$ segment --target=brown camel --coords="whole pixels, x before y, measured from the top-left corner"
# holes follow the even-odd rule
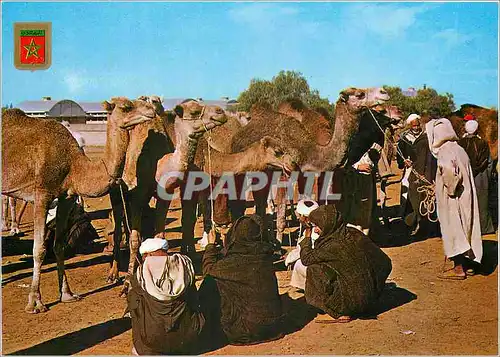
[[[129,286],[129,278],[136,268],[136,260],[138,248],[141,241],[142,215],[151,198],[156,196],[157,185],[155,178],[157,171],[157,166],[161,164],[163,157],[169,157],[170,169],[174,171],[184,171],[193,160],[198,138],[206,132],[226,122],[225,112],[221,108],[214,106],[200,106],[196,101],[189,101],[175,108],[174,112],[165,112],[159,97],[155,96],[143,96],[138,99],[151,103],[156,109],[157,114],[163,116],[130,130],[130,143],[126,156],[123,180],[126,185],[125,192],[127,213],[125,224],[125,230],[129,235],[129,241],[130,255],[128,273],[121,293],[127,293]],[[118,266],[119,248],[121,237],[121,218],[124,214],[120,187],[115,187],[110,192],[115,224],[113,251],[114,260],[108,276],[108,281],[115,281],[119,278]],[[162,236],[165,228],[165,218],[169,203],[161,199],[156,199],[155,226],[152,234]],[[175,186],[175,182],[170,181],[167,189],[172,190]],[[175,148],[173,141],[170,137],[175,137]]]
[[[107,129],[107,138],[104,159],[92,161],[80,150],[77,142],[65,127],[53,120],[30,118],[20,109],[11,109],[4,112],[2,120],[2,194],[34,203],[34,235],[33,258],[34,262],[33,279],[25,311],[31,313],[43,312],[47,310],[42,301],[40,290],[40,282],[41,266],[47,249],[44,239],[46,231],[45,223],[49,204],[58,197],[58,207],[56,219],[56,234],[54,246],[54,252],[56,256],[59,282],[60,298],[61,302],[71,302],[80,298],[71,292],[64,269],[64,245],[68,214],[73,199],[78,195],[90,197],[99,197],[107,194],[110,188],[121,177],[127,148],[129,143],[129,130],[138,124],[152,120],[156,115],[154,107],[150,104],[143,101],[131,101],[120,96],[102,104],[108,112]]]
[[[248,145],[264,135],[271,135],[295,150],[298,154],[295,159],[302,171],[308,171],[323,172],[332,170],[341,165],[346,156],[353,137],[357,132],[362,122],[373,123],[373,119],[367,114],[367,109],[377,107],[386,102],[389,98],[388,94],[381,88],[358,89],[350,88],[341,92],[339,99],[336,104],[335,117],[335,130],[331,133],[329,122],[326,117],[326,113],[320,113],[310,110],[297,101],[285,103],[280,108],[278,112],[272,110],[269,106],[261,105],[252,108],[250,122],[232,137],[232,151],[239,151]],[[254,197],[258,214],[265,215],[265,203],[269,188],[265,188],[262,193],[254,193]],[[216,214],[219,216],[229,218],[227,214]]]

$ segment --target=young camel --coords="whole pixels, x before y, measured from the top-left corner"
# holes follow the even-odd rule
[[[91,161],[80,149],[76,141],[64,126],[52,120],[31,118],[18,108],[5,111],[2,119],[2,194],[34,203],[34,235],[33,258],[34,262],[33,279],[25,312],[36,313],[47,311],[47,307],[43,304],[40,289],[41,266],[47,249],[44,239],[46,231],[46,218],[49,204],[58,197],[58,207],[56,219],[56,235],[54,245],[54,252],[56,256],[60,296],[61,302],[70,302],[80,299],[70,289],[64,267],[64,243],[69,209],[76,196],[99,197],[105,195],[121,176],[125,159],[125,155],[129,142],[129,130],[136,125],[153,119],[156,115],[154,107],[150,104],[143,101],[131,101],[120,96],[102,104],[108,112],[107,137],[104,159]]]
[[[270,168],[276,170],[282,170],[286,172],[291,172],[295,169],[294,155],[286,151],[279,141],[269,137],[264,137],[258,142],[252,144],[244,151],[230,154],[222,153],[213,149],[208,152],[209,148],[207,141],[201,140],[193,165],[189,168],[188,172],[192,172],[201,171],[211,176],[215,182],[225,173],[231,174],[239,182],[238,177],[248,172],[263,171]],[[183,249],[189,252],[194,250],[193,242],[194,234],[194,227],[196,215],[196,205],[199,198],[205,199],[208,194],[207,190],[196,193],[189,199],[185,199],[184,196],[186,182],[185,179],[180,181],[183,210],[182,214],[183,242]],[[157,181],[162,185],[161,177],[169,172],[177,171],[168,156],[160,160],[157,170]],[[191,144],[191,150],[196,150],[195,146]],[[237,193],[238,197],[241,193],[238,186]]]

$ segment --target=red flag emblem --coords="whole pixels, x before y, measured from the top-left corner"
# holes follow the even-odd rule
[[[40,69],[47,69],[50,65],[50,54],[51,48],[50,44],[51,32],[51,28],[50,23],[15,23],[15,64],[18,69],[29,69],[33,70]]]

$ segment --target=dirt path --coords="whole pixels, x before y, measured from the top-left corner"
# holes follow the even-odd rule
[[[398,233],[391,238],[383,237],[383,249],[392,258],[393,270],[377,310],[378,316],[371,319],[358,320],[342,325],[322,325],[311,322],[307,307],[298,293],[287,294],[289,274],[285,271],[277,271],[281,292],[291,313],[290,329],[294,331],[278,341],[246,347],[227,346],[209,354],[357,354],[427,354],[482,354],[498,355],[498,273],[496,266],[498,260],[497,235],[483,236],[485,273],[460,282],[442,281],[435,278],[443,263],[441,238],[431,238],[419,241],[409,241]],[[125,305],[125,299],[117,297],[121,286],[106,285],[105,280],[111,258],[101,253],[78,256],[67,261],[67,270],[72,289],[84,297],[82,301],[70,304],[57,303],[57,275],[54,263],[46,263],[43,267],[41,287],[44,301],[50,309],[47,313],[35,315],[24,314],[32,271],[32,224],[24,223],[21,228],[27,234],[19,240],[5,237],[8,232],[3,232],[2,249],[2,353],[7,354],[87,354],[110,355],[130,354],[131,348],[130,320],[121,318]],[[87,211],[95,211],[93,223],[102,238],[109,202],[107,198],[86,200],[90,207]],[[179,239],[180,212],[177,201],[168,217],[176,218],[167,227],[168,239]],[[390,205],[397,205],[397,184],[389,188]],[[106,243],[103,237],[96,245],[101,251]],[[28,222],[32,212],[29,206],[24,222]],[[201,236],[201,224],[197,223],[196,236]],[[402,222],[393,222],[394,228]]]

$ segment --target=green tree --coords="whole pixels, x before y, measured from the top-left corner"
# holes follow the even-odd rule
[[[272,80],[252,79],[248,88],[241,93],[238,98],[238,110],[249,111],[252,106],[259,102],[266,102],[277,108],[281,102],[291,99],[299,99],[312,108],[325,108],[333,119],[334,105],[330,103],[328,99],[321,97],[318,90],[311,90],[307,81],[304,77],[302,73],[295,71],[280,71]]]
[[[451,93],[439,94],[435,89],[428,87],[419,89],[414,97],[405,96],[400,87],[383,86],[390,96],[389,104],[396,105],[405,117],[412,113],[416,113],[422,115],[427,115],[431,117],[449,117],[455,109],[455,104]]]

